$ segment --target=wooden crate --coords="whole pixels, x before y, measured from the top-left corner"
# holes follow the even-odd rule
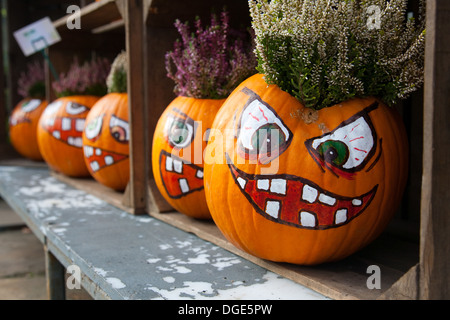
[[[340,262],[313,267],[305,267],[270,262],[253,257],[237,249],[228,242],[212,222],[194,220],[172,210],[160,195],[154,184],[151,166],[151,147],[153,132],[160,115],[174,97],[172,90],[174,84],[165,76],[164,63],[164,53],[172,47],[174,39],[178,36],[173,26],[174,19],[191,20],[197,15],[204,16],[209,15],[212,5],[212,1],[204,0],[180,1],[152,0],[105,0],[90,4],[83,8],[81,16],[82,30],[69,32],[65,27],[67,16],[54,22],[63,37],[61,44],[52,47],[47,51],[58,69],[64,69],[74,53],[84,58],[93,51],[113,56],[126,47],[130,63],[129,91],[130,105],[131,140],[130,144],[131,162],[130,168],[131,178],[129,186],[124,193],[115,192],[101,186],[91,179],[73,179],[58,175],[60,179],[92,193],[133,214],[148,214],[223,247],[275,272],[320,292],[334,299],[446,299],[450,298],[448,229],[450,213],[446,202],[450,197],[446,182],[450,179],[448,150],[449,138],[449,63],[448,34],[450,30],[450,4],[445,0],[428,0],[426,63],[424,94],[418,93],[398,108],[405,110],[404,119],[408,128],[411,145],[411,167],[409,180],[402,207],[386,232],[367,248]],[[249,24],[247,1],[237,0],[213,1],[216,9],[226,4],[231,13],[231,18]],[[379,265],[382,271],[382,290],[368,290],[365,285],[368,277],[367,268],[371,265]],[[49,83],[51,74],[47,70]],[[54,96],[49,92],[49,99]]]

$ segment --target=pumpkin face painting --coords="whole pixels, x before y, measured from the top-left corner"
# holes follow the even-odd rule
[[[238,247],[252,254],[265,259],[300,264],[315,264],[342,259],[362,248],[376,238],[386,226],[399,204],[407,176],[407,144],[405,131],[399,119],[394,111],[375,99],[356,99],[314,112],[306,109],[295,99],[275,86],[268,86],[260,74],[250,78],[238,87],[225,103],[216,118],[205,156],[205,183],[206,195],[212,217],[225,236]]]
[[[205,199],[203,180],[203,153],[207,139],[214,117],[224,100],[198,99],[179,96],[167,108],[161,116],[156,128],[153,142],[152,159],[152,166],[156,184],[159,190],[168,203],[176,210],[193,218],[206,219],[211,218]]]
[[[64,174],[69,176],[78,177],[89,176],[89,173],[84,162],[82,146],[82,135],[85,123],[85,119],[90,109],[100,97],[93,96],[71,96],[69,97],[59,98],[47,106],[40,119],[38,129],[38,141],[40,150],[44,159],[51,168]]]
[[[23,156],[30,159],[38,161],[44,160],[43,159],[39,149],[36,132],[40,116],[41,116],[47,105],[47,101],[39,99],[26,98],[19,103],[14,109],[9,119],[9,134],[11,142],[16,151],[17,151]]]
[[[110,93],[101,99],[93,106],[86,119],[86,125],[83,134],[83,146],[85,161],[91,175],[100,183],[116,190],[124,190],[129,182],[129,147],[130,131],[128,119],[128,95],[125,93]]]

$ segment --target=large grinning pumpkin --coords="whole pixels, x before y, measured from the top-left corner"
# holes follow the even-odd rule
[[[163,196],[174,209],[191,217],[201,219],[207,219],[211,218],[206,202],[203,184],[203,151],[206,146],[208,134],[216,114],[224,100],[200,99],[178,96],[168,106],[160,118],[155,129],[152,150],[152,167],[156,185]]]
[[[90,109],[100,97],[95,96],[83,96],[71,96],[59,98],[47,106],[40,119],[37,131],[38,141],[40,152],[51,169],[72,177],[84,177],[89,176],[89,172],[85,164],[84,159],[82,145],[82,135],[84,128],[86,117]]]
[[[354,99],[317,111],[308,110],[296,99],[275,85],[268,85],[259,73],[243,82],[228,98],[216,116],[205,153],[204,178],[206,198],[213,219],[226,238],[239,248],[263,259],[309,265],[342,259],[362,248],[376,238],[385,228],[398,207],[407,178],[407,137],[401,120],[395,111],[374,98]]]
[[[15,107],[9,119],[9,135],[11,143],[17,152],[18,152],[23,156],[32,160],[38,161],[42,161],[43,159],[39,149],[36,131],[40,117],[48,104],[46,100],[31,98],[25,98]]]
[[[128,97],[127,93],[109,93],[98,101],[92,108],[87,117],[85,129],[83,133],[83,146],[85,163],[90,173],[96,181],[106,186],[119,191],[124,190],[129,181],[129,138],[130,133],[128,119]]]

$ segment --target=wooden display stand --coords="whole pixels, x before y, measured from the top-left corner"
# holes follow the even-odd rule
[[[81,12],[81,30],[70,30],[66,28],[67,16],[54,22],[63,39],[61,43],[48,49],[48,53],[57,70],[61,72],[68,68],[74,54],[83,59],[94,53],[112,58],[126,48],[130,64],[128,84],[131,137],[130,144],[130,183],[124,194],[106,190],[91,179],[72,179],[56,174],[61,180],[92,193],[132,214],[148,214],[220,246],[281,275],[313,289],[333,299],[450,299],[450,250],[449,244],[450,209],[446,202],[450,199],[448,184],[450,178],[449,147],[450,136],[449,121],[449,65],[450,3],[446,0],[427,0],[427,35],[425,81],[423,103],[416,98],[422,98],[420,93],[414,96],[416,100],[412,103],[419,112],[405,115],[406,124],[409,129],[412,154],[410,176],[402,210],[385,233],[369,247],[341,262],[312,267],[304,267],[268,262],[249,255],[237,249],[224,239],[217,227],[212,222],[196,221],[173,211],[160,195],[154,183],[151,168],[151,148],[153,132],[160,115],[175,96],[172,91],[173,83],[166,76],[164,65],[164,54],[172,48],[174,41],[178,36],[173,25],[175,19],[194,21],[195,16],[208,17],[213,5],[217,13],[225,4],[233,20],[248,26],[250,20],[246,1],[238,0],[219,1],[197,0],[190,1],[142,0],[103,0],[86,5]],[[380,266],[382,273],[381,290],[370,290],[366,288],[367,268],[370,264]],[[52,80],[51,73],[47,70],[48,100],[54,99],[50,84]]]

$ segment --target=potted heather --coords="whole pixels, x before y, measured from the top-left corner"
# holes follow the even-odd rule
[[[110,64],[108,60],[103,58],[96,58],[81,64],[75,59],[67,73],[61,74],[58,80],[53,83],[53,88],[58,98],[47,106],[40,119],[37,131],[39,148],[44,159],[52,169],[68,176],[75,177],[81,177],[90,176],[84,161],[82,146],[82,133],[84,129],[85,119],[90,109],[106,92],[105,81],[110,69]]]
[[[252,52],[251,41],[248,33],[241,33],[229,26],[229,14],[224,10],[219,17],[213,14],[209,26],[204,27],[200,19],[195,20],[195,30],[191,33],[188,23],[174,22],[182,38],[175,42],[173,51],[168,52],[166,56],[167,76],[175,82],[174,92],[177,96],[167,108],[158,121],[155,131],[152,152],[152,163],[155,181],[161,193],[171,206],[182,213],[194,218],[209,219],[210,215],[204,198],[203,175],[203,151],[207,142],[207,137],[214,117],[226,98],[239,83],[256,72],[256,61]]]
[[[205,158],[204,177],[207,202],[216,225],[234,245],[258,257],[269,260],[311,265],[343,259],[370,243],[383,231],[399,205],[407,178],[408,148],[405,128],[394,107],[395,103],[420,87],[423,81],[425,22],[423,11],[417,17],[406,18],[407,0],[276,0],[249,0],[249,6],[256,38],[256,52],[259,73],[246,80],[231,94],[217,114],[205,155],[209,155],[211,150],[223,150],[223,155],[211,159]],[[223,146],[222,141],[233,141]]]
[[[129,137],[130,139],[127,85],[127,75],[128,65],[126,52],[122,52],[116,58],[113,63],[108,77],[106,81],[108,92],[106,95],[96,102],[87,115],[85,128],[83,132],[83,147],[85,163],[92,177],[98,182],[110,188],[120,191],[124,190],[128,184],[130,171],[129,166]]]
[[[18,82],[18,94],[23,98],[12,111],[9,120],[9,136],[12,145],[19,154],[29,159],[37,161],[42,161],[43,159],[38,146],[36,131],[39,119],[42,113],[48,104],[45,98],[45,79],[43,63],[37,60],[27,63],[26,70],[21,73]]]

